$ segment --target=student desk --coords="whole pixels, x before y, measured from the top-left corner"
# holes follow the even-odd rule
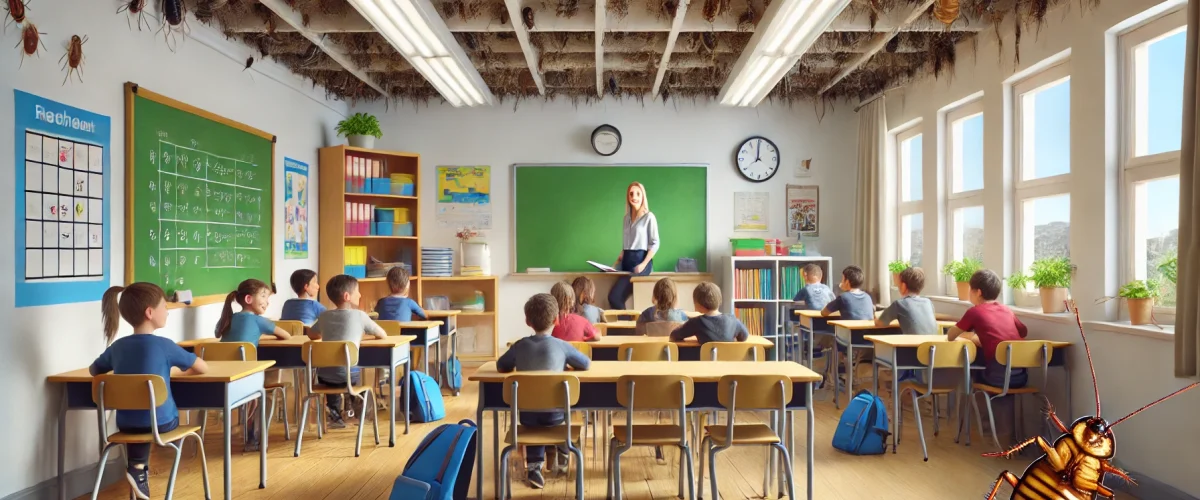
[[[438,362],[441,358],[440,329],[446,322],[435,320],[419,321],[399,322],[403,336],[414,336],[413,346],[423,348],[422,366],[413,368],[428,374],[429,359],[434,359],[436,378],[440,385],[442,381],[440,370],[436,370]],[[434,356],[430,356],[430,347],[437,349]]]
[[[232,498],[231,487],[231,410],[256,399],[265,401],[264,372],[276,362],[261,360],[257,361],[214,361],[208,363],[208,373],[201,375],[178,375],[171,377],[170,381],[173,398],[179,410],[221,410],[223,414],[224,495],[226,499]],[[65,474],[66,416],[68,410],[93,410],[97,408],[92,399],[92,376],[87,368],[83,368],[47,377],[47,382],[62,384],[61,401],[58,425],[58,476],[59,498],[65,499]],[[268,440],[264,436],[260,444],[260,488],[265,488],[267,479],[267,452]],[[266,423],[266,404],[259,404],[259,424]],[[101,449],[107,441],[107,435],[100,437]],[[104,415],[98,414],[98,425]]]
[[[592,348],[592,361],[617,361],[619,346],[631,343],[664,343],[670,341],[665,337],[629,336],[618,336],[616,337],[603,337],[595,341],[586,343]],[[700,344],[695,339],[675,342],[679,349],[680,361],[700,361]],[[747,344],[762,345],[768,351],[775,347],[773,342],[761,336],[751,335],[746,342]],[[508,347],[512,346],[514,342],[508,342]]]
[[[813,484],[815,418],[812,404],[812,383],[821,381],[821,376],[798,363],[783,361],[693,362],[677,362],[597,361],[592,363],[589,370],[569,372],[580,379],[580,401],[572,410],[618,411],[625,409],[616,401],[616,382],[622,375],[685,375],[694,380],[694,400],[688,408],[693,411],[723,410],[717,399],[717,383],[723,374],[751,375],[776,374],[789,377],[793,384],[793,396],[788,406],[787,427],[783,442],[790,452],[795,449],[794,440],[793,410],[807,410],[807,498],[812,498]],[[493,459],[498,461],[500,446],[499,412],[511,409],[503,400],[503,380],[510,374],[497,372],[495,362],[488,362],[481,366],[468,380],[480,382],[476,421],[482,423],[485,411],[493,412]],[[481,442],[476,448],[476,499],[482,499],[484,467],[482,439],[483,426],[479,428]]]
[[[395,390],[398,384],[396,368],[404,364],[406,376],[410,368],[410,343],[416,338],[411,335],[389,336],[384,339],[365,339],[359,342],[359,367],[387,369],[389,374],[387,382],[388,390],[387,404],[389,413],[389,446],[394,448],[396,435]],[[302,387],[300,369],[306,368],[301,352],[303,345],[312,340],[305,336],[297,336],[284,340],[268,337],[259,340],[258,359],[272,361],[278,369],[294,369],[294,383],[298,390]],[[183,341],[178,344],[187,351],[194,351],[196,345],[208,342],[216,342],[215,337]],[[405,410],[405,434],[409,433],[410,415]],[[404,400],[408,401],[411,384],[404,384]],[[323,414],[319,413],[319,417],[323,419]]]
[[[431,320],[441,321],[442,324],[439,329],[440,336],[445,337],[449,340],[450,345],[445,363],[441,359],[441,349],[439,344],[438,352],[439,375],[442,379],[443,385],[448,387],[450,382],[450,369],[449,360],[457,357],[457,316],[463,312],[460,310],[426,310],[426,316]],[[453,389],[453,395],[458,397],[459,391]]]
[[[629,317],[635,320],[640,316],[641,311],[636,310],[614,309],[607,310],[603,310],[603,317],[607,323],[611,317],[613,321],[618,321],[622,317]]]
[[[887,327],[877,327],[874,320],[832,320],[827,323],[834,327],[834,335],[836,351],[846,351],[847,394],[848,400],[853,397],[853,352],[854,348],[863,349],[874,349],[874,344],[863,337],[867,335],[895,335],[900,333],[898,321],[894,321]],[[840,377],[834,375],[835,387],[834,398],[835,408],[840,408],[838,401],[838,395],[840,391]],[[939,320],[937,325],[943,330],[953,326],[955,322]]]
[[[611,335],[616,336],[634,336],[638,335],[637,331],[637,325],[636,321],[613,321],[611,322],[601,323],[594,325],[600,332],[602,336],[606,337]]]

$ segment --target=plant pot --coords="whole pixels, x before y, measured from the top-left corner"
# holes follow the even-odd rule
[[[374,147],[375,137],[368,135],[351,135],[347,137],[350,146],[367,149],[371,149]]]
[[[893,283],[893,287],[898,288],[899,288],[900,280],[900,273],[892,273]]]
[[[1153,324],[1152,316],[1154,301],[1152,298],[1146,298],[1144,299],[1126,299],[1130,320],[1132,325]]]
[[[1068,288],[1040,288],[1039,290],[1042,308],[1043,312],[1049,314],[1066,312],[1066,306],[1065,302],[1068,297]]]
[[[1014,304],[1016,307],[1027,308],[1036,308],[1041,305],[1037,295],[1029,290],[1019,289],[1013,289],[1013,294]]]
[[[956,282],[957,291],[958,299],[962,301],[970,301],[970,282]]]

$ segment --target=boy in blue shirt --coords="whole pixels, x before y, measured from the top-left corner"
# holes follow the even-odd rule
[[[288,300],[283,304],[280,319],[290,321],[300,321],[305,327],[310,327],[321,313],[327,310],[318,300],[320,286],[315,272],[307,269],[301,269],[294,272],[290,278],[290,284],[298,298]]]
[[[873,300],[870,295],[858,288],[864,283],[865,275],[861,268],[854,266],[848,266],[843,271],[840,286],[843,293],[828,303],[822,310],[822,315],[827,317],[836,312],[840,313],[840,320],[874,320],[875,316]]]
[[[821,310],[835,298],[831,289],[822,282],[823,274],[821,267],[812,263],[804,265],[802,271],[805,284],[797,293],[793,299],[797,310]]]
[[[386,277],[392,295],[379,299],[375,306],[375,310],[378,314],[378,319],[404,322],[412,321],[414,317],[423,320],[428,318],[418,303],[408,297],[408,292],[410,280],[409,274],[403,267],[397,266],[390,269]]]

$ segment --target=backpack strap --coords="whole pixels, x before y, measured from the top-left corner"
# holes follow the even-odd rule
[[[440,469],[436,477],[439,483],[444,483],[443,479],[459,440],[464,432],[460,426],[451,442]]]
[[[410,468],[417,459],[421,456],[423,452],[431,446],[442,433],[446,431],[448,426],[440,426],[426,437],[420,444],[410,457],[404,468],[406,470]]]

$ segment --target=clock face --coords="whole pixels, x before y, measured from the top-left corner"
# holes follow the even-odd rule
[[[593,131],[591,139],[592,145],[597,154],[604,156],[611,156],[617,152],[621,144],[621,137],[619,131],[614,127],[607,125],[603,125]]]
[[[773,142],[763,137],[751,137],[737,151],[735,160],[739,173],[748,180],[755,182],[763,182],[773,177],[780,167],[780,152]]]

